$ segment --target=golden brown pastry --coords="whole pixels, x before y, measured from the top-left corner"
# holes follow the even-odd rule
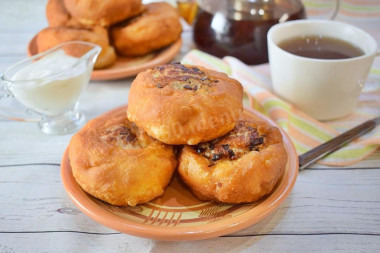
[[[162,48],[178,40],[180,37],[182,30],[177,10],[169,4],[165,2],[158,2],[145,5],[145,11],[140,15],[124,23],[111,28],[111,35],[116,49],[121,55],[128,56],[140,56]]]
[[[57,27],[64,26],[77,27],[84,26],[79,23],[79,22],[72,18],[70,14],[67,11],[64,5],[63,0],[49,0],[46,6],[46,16],[50,27]]]
[[[63,0],[66,8],[73,18],[77,20],[82,24],[91,26],[96,25],[107,27],[137,15],[141,13],[143,9],[142,7],[141,0]]]
[[[88,193],[95,197],[111,204],[120,206],[127,205],[132,206],[149,201],[162,194],[169,182],[175,169],[177,161],[172,147],[164,144],[150,137],[142,130],[137,127],[126,119],[126,108],[119,108],[104,115],[88,122],[78,133],[74,135],[69,144],[69,152],[70,164],[72,168],[73,175],[80,186]]]
[[[232,203],[252,202],[257,200],[271,192],[284,171],[287,161],[287,154],[283,144],[281,132],[276,128],[262,121],[247,119],[243,119],[238,121],[234,129],[224,136],[208,142],[199,144],[195,146],[185,146],[180,156],[178,170],[181,177],[197,197],[203,200],[212,200],[217,202]]]
[[[233,129],[242,111],[242,99],[243,91],[240,83],[234,79],[229,78],[226,74],[200,67],[175,63],[156,67],[140,73],[133,82],[130,89],[128,101],[128,118],[142,128],[151,136],[167,144],[187,144],[192,145],[211,140],[221,136]]]
[[[40,31],[37,36],[36,42],[38,53],[45,51],[51,48],[56,46],[61,43],[69,41],[76,40],[82,41],[91,42],[100,46],[102,50],[94,66],[94,67],[98,69],[107,67],[113,64],[116,60],[116,54],[114,49],[109,43],[108,33],[106,29],[102,27],[82,28],[57,27],[55,28],[46,28]]]

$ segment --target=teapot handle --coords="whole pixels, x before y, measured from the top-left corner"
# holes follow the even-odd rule
[[[330,18],[328,19],[333,20],[336,18],[336,17],[339,11],[341,2],[340,0],[335,0],[335,8]]]
[[[340,10],[341,4],[341,0],[336,0],[327,2],[326,0],[323,1],[323,5],[316,4],[312,4],[313,1],[299,0],[304,6],[307,14],[307,18],[314,19],[322,19],[335,20]],[[314,1],[318,3],[322,1],[322,0],[318,1]]]
[[[34,112],[33,111],[22,106],[14,99],[14,96],[8,88],[4,83],[0,83],[0,101],[2,102],[5,100],[9,100],[5,102],[12,102],[16,103],[9,106],[5,106],[1,104],[0,105],[0,118],[4,118],[15,121],[34,122],[39,122],[42,120],[42,116]],[[0,74],[0,78],[2,79],[2,74]],[[16,107],[21,107],[19,108],[14,108]]]

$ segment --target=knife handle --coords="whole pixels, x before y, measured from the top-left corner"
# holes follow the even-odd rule
[[[332,153],[357,137],[375,128],[380,122],[380,117],[375,118],[365,122],[345,132],[326,142],[322,144],[299,156],[299,169],[301,170],[328,154]]]

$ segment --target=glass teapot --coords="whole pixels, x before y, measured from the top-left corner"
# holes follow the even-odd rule
[[[199,49],[219,57],[230,55],[238,58],[247,64],[259,64],[268,62],[267,37],[267,33],[271,26],[281,22],[306,18],[306,13],[303,4],[298,0],[202,0],[198,2],[199,8],[199,13],[194,25],[194,41]]]

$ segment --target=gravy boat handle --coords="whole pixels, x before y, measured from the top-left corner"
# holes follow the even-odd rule
[[[0,101],[9,99],[9,102],[13,102],[12,106],[0,106],[0,117],[5,118],[10,120],[19,121],[34,122],[38,122],[42,120],[42,115],[38,114],[27,108],[21,105],[14,99],[10,99],[10,98],[14,98],[14,95],[8,90],[7,85],[3,84],[7,82],[4,82],[2,77],[3,73],[0,73]],[[21,107],[19,108],[14,108],[16,107]]]

